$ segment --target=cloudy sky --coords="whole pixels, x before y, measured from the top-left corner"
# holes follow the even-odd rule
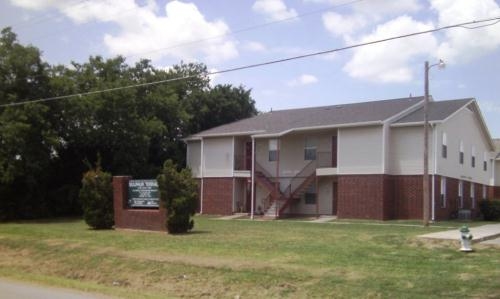
[[[44,58],[51,63],[83,62],[91,55],[101,55],[107,58],[122,54],[130,64],[141,58],[150,58],[157,67],[168,67],[181,61],[203,62],[212,70],[218,70],[310,53],[469,21],[500,17],[500,2],[492,0],[237,0],[184,1],[148,0],[0,0],[0,27],[12,26],[22,43],[31,43],[42,50]],[[448,65],[444,70],[433,68],[430,73],[430,91],[436,100],[473,97],[478,100],[493,137],[500,138],[500,24],[475,29],[459,28],[293,61],[220,75],[214,78],[215,83],[229,83],[249,87],[260,111],[299,107],[325,105],[403,97],[423,94],[424,61],[435,62],[442,58]]]

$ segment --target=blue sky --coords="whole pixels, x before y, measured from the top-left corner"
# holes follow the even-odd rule
[[[208,1],[88,0],[8,0],[0,2],[0,27],[12,26],[22,43],[31,43],[42,50],[44,59],[51,63],[67,64],[71,61],[83,62],[91,55],[110,57],[122,54],[130,64],[141,58],[150,58],[157,67],[168,67],[182,60],[204,62],[210,70],[218,70],[346,46],[352,44],[470,21],[500,16],[500,2],[493,0],[357,0],[212,0]],[[474,97],[478,100],[492,137],[500,137],[500,23],[475,30],[460,28],[320,56],[225,74],[213,78],[214,83],[230,83],[252,89],[252,95],[260,111],[396,98],[423,94],[424,61],[436,62],[441,58],[448,64],[444,70],[433,68],[430,73],[430,91],[436,100]]]

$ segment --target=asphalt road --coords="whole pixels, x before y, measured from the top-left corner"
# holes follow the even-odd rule
[[[66,289],[42,286],[0,278],[0,299],[112,299],[109,297]]]

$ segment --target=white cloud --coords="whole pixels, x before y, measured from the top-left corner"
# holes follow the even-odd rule
[[[432,35],[421,35],[413,37],[386,42],[379,44],[361,47],[354,50],[354,54],[350,61],[344,66],[344,70],[352,77],[362,79],[378,82],[409,82],[413,77],[412,70],[408,65],[417,55],[428,55],[435,52],[437,45],[437,39]],[[428,30],[433,28],[432,24],[419,22],[408,16],[401,16],[377,27],[372,34],[363,36],[358,42],[365,42],[406,34],[412,32]]]
[[[460,62],[466,62],[492,51],[496,49],[500,46],[500,25],[495,25],[473,30],[459,28],[445,31],[445,40],[438,48],[437,55],[448,63],[452,64]],[[491,17],[498,17],[500,14],[500,6],[493,0],[477,0],[473,1],[467,0],[431,0],[431,7],[438,13],[438,21],[440,26],[444,26]],[[469,26],[474,28],[474,25]]]
[[[252,9],[256,12],[266,15],[268,19],[273,21],[286,19],[296,17],[298,13],[292,8],[287,8],[285,3],[281,0],[258,0],[253,4]]]
[[[349,13],[342,14],[332,11],[324,13],[322,17],[324,27],[335,36],[341,36],[345,39],[349,39],[351,35],[358,32],[362,29],[377,22],[380,22],[390,17],[394,17],[403,14],[410,14],[419,11],[421,7],[417,0],[401,0],[397,1],[377,0],[372,0],[368,1],[363,1],[351,4],[349,7],[351,12]],[[309,2],[328,3],[334,5],[343,5],[337,0],[305,0]]]
[[[364,16],[360,15],[350,15],[344,16],[340,14],[333,12],[328,12],[322,15],[323,24],[327,30],[335,35],[343,36],[344,35],[349,35],[362,28],[367,25],[367,20]]]
[[[233,58],[238,56],[235,42],[224,35],[230,32],[229,28],[222,20],[207,21],[195,4],[176,1],[168,2],[165,6],[165,16],[159,14],[155,2],[151,0],[144,6],[139,6],[134,0],[112,1],[89,0],[69,6],[65,0],[46,0],[42,1],[30,0],[10,0],[16,5],[30,9],[39,9],[55,8],[78,25],[91,21],[115,23],[121,29],[117,35],[105,34],[103,40],[110,53],[114,55],[134,56],[134,58],[146,57],[157,59],[168,56],[178,59],[191,60],[198,60],[202,59],[212,63]],[[198,43],[190,42],[204,40]]]
[[[289,86],[296,86],[307,85],[315,83],[319,82],[318,81],[317,77],[314,76],[309,74],[302,74],[302,75],[294,79],[289,81],[287,84]]]
[[[244,43],[243,48],[249,51],[256,52],[262,52],[267,50],[266,46],[263,44],[259,42],[253,41],[248,41]]]

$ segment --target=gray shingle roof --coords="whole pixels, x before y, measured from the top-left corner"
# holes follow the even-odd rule
[[[254,117],[219,126],[190,136],[190,137],[196,137],[239,134],[277,134],[293,129],[312,127],[358,124],[360,123],[382,121],[396,115],[401,112],[422,101],[424,97],[411,97],[395,99],[318,107],[282,110],[274,111],[260,114]],[[429,109],[430,120],[443,120],[472,99],[461,99],[438,102],[431,102]],[[402,123],[409,122],[422,121],[423,117],[421,109],[418,110],[403,118],[397,121]]]
[[[464,99],[451,100],[430,102],[428,108],[428,121],[440,121],[445,119],[462,107],[472,100],[474,98],[466,98]],[[423,122],[423,107],[407,115],[400,119],[395,122],[399,124],[406,123]]]

